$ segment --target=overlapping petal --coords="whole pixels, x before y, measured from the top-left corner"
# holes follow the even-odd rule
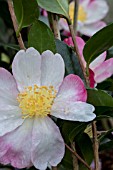
[[[59,89],[59,91],[56,98],[55,97],[55,102],[56,100],[67,101],[71,101],[69,102],[73,101],[75,102],[77,101],[81,101],[85,102],[87,98],[87,94],[86,90],[82,81],[78,76],[71,74],[67,76],[66,76],[62,84]]]
[[[17,105],[17,101],[15,100],[18,94],[17,86],[15,80],[11,74],[11,73],[6,70],[7,69],[1,68],[0,69],[0,108],[3,108],[1,107],[5,108],[7,104],[8,105]]]
[[[64,103],[64,102],[60,100],[61,101],[56,100],[58,101],[55,101],[54,105],[53,105],[51,114],[56,117],[61,119],[74,121],[87,122],[92,120],[97,116],[93,113],[94,111],[95,110],[93,106],[84,102],[79,102],[81,101],[75,102],[70,101],[72,102],[70,102],[68,101]]]
[[[107,53],[105,52],[100,55],[94,60],[90,63],[89,67],[93,70],[95,70],[95,68],[96,68],[103,63],[106,58]]]
[[[7,134],[2,137],[0,137],[0,162],[5,165],[10,163],[13,167],[21,168],[30,167],[32,165],[31,158],[31,139],[32,133],[33,119],[27,119],[23,124],[23,125],[18,128],[10,133]]]
[[[24,119],[22,119],[21,110],[20,108],[16,106],[12,106],[10,107],[6,106],[6,108],[1,109],[0,107],[0,136],[2,136],[9,132],[13,131],[15,129],[19,126],[22,125],[23,121],[24,123]]]
[[[87,12],[87,21],[86,19],[85,24],[91,24],[96,22],[99,21],[105,17],[109,9],[109,8],[105,0],[95,0],[91,2],[86,6],[88,7],[84,6],[83,6]],[[82,2],[81,5],[83,4]]]
[[[83,83],[81,79],[77,76],[73,75],[68,75],[64,80],[60,88],[57,96],[54,101],[54,103],[52,107],[51,114],[56,117],[63,119],[75,121],[82,121],[86,122],[94,119],[95,118],[95,114],[93,114],[94,108],[92,105],[85,103],[85,102],[87,98],[87,93]]]
[[[51,166],[55,166],[60,162],[64,155],[64,142],[61,136],[59,129],[52,120],[48,117],[44,118],[36,118],[34,122],[32,137],[32,151],[31,155],[32,157],[32,161],[35,167],[39,169],[46,169],[48,164],[48,162]]]
[[[106,23],[102,21],[98,21],[98,22],[90,24],[85,24],[79,27],[81,28],[77,31],[79,31],[83,34],[88,36],[92,36],[97,32],[106,26]]]
[[[109,77],[113,74],[113,58],[112,58],[108,60],[107,60],[104,62],[99,66],[94,69],[95,74],[94,78],[97,83],[99,83],[103,81]]]
[[[55,87],[55,89],[58,89],[63,80],[64,76],[64,62],[61,56],[59,55],[61,54],[55,54],[55,55],[50,51],[48,50],[42,53],[41,73],[41,85],[51,86],[49,85],[51,85]]]
[[[28,48],[25,52],[24,50],[20,50],[16,55],[13,61],[12,66],[12,71],[18,85],[18,87],[19,91],[23,91],[24,87],[29,86],[31,86],[35,84],[38,85],[40,85],[41,71],[41,57],[38,51],[31,47],[32,48]]]

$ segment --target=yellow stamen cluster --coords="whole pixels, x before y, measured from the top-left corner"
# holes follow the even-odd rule
[[[78,15],[78,21],[84,22],[84,20],[85,22],[87,18],[87,14],[83,7],[80,5],[79,4]],[[73,23],[74,13],[74,3],[71,3],[69,7],[69,15]]]
[[[30,87],[25,88],[25,91],[20,93],[20,95],[19,93],[17,99],[19,103],[19,107],[21,108],[22,112],[23,118],[27,118],[27,117],[31,118],[36,115],[36,116],[41,117],[48,116],[46,115],[50,114],[51,109],[54,99],[56,96],[56,91],[53,86],[48,86],[50,87],[44,86],[39,87],[36,85],[33,86],[35,87],[28,86]]]

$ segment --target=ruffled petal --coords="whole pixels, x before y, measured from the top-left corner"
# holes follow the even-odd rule
[[[106,54],[107,55],[105,51],[104,53],[103,53],[100,55],[94,60],[93,59],[93,63],[92,61],[89,66],[91,70],[93,70],[101,64],[103,63],[106,58]]]
[[[88,36],[92,36],[93,35],[107,25],[104,23],[106,22],[100,21],[97,22],[92,24],[87,24],[81,25],[83,26],[79,28],[81,29],[78,29],[79,32],[83,34]]]
[[[97,83],[99,83],[110,77],[113,73],[113,58],[112,58],[108,60],[107,60],[104,62],[99,66],[95,69],[94,70],[95,75],[94,78]]]
[[[47,168],[48,162],[51,166],[55,166],[60,162],[64,155],[64,142],[60,133],[59,129],[56,125],[49,117],[44,117],[46,118],[36,118],[34,122],[32,138],[32,161],[34,165],[37,169],[43,169],[45,170]]]
[[[94,113],[93,114],[94,109],[95,108],[91,105],[84,102],[70,102],[72,101],[68,102],[70,101],[66,102],[65,100],[63,101],[57,101],[59,100],[55,101],[52,107],[51,114],[56,117],[61,119],[74,121],[87,122],[92,120],[96,117]]]
[[[90,2],[85,9],[87,13],[87,21],[86,19],[85,24],[89,24],[97,22],[104,18],[108,12],[109,8],[106,1],[104,0],[95,0],[91,2]]]
[[[23,123],[24,119],[22,119],[21,110],[20,111],[19,107],[13,106],[14,107],[10,106],[12,107],[6,107],[5,109],[1,109],[0,107],[0,136],[2,136],[9,132],[13,131],[15,129]]]
[[[72,74],[71,74],[67,76],[66,76],[62,84],[59,89],[57,96],[55,100],[68,101],[72,101],[76,102],[77,101],[81,101],[85,102],[87,99],[87,92],[84,85],[82,80],[77,76]]]
[[[17,105],[18,103],[16,99],[16,98],[18,94],[17,86],[14,78],[11,74],[11,73],[6,70],[7,69],[1,68],[0,69],[0,107],[6,107],[6,105]]]
[[[40,85],[41,69],[40,71],[41,63],[41,57],[38,51],[31,47],[32,48],[28,48],[25,52],[24,50],[20,50],[16,55],[14,59],[12,64],[12,68],[13,74],[17,82],[18,87],[19,91],[21,91],[27,86],[31,86],[35,84],[38,85]]]
[[[50,51],[48,50],[42,53],[42,58],[41,73],[42,73],[41,76],[41,85],[45,85],[48,86],[52,85],[53,86],[57,89],[58,89],[63,80],[64,76],[64,62],[60,54],[55,54],[55,55]]]
[[[24,121],[24,122],[20,127],[13,131],[7,134],[2,137],[0,137],[0,163],[5,164],[5,165],[10,163],[13,167],[19,168],[23,168],[32,166],[31,159],[31,137],[33,121],[32,119],[28,119]]]

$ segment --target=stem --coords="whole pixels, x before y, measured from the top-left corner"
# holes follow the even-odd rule
[[[80,65],[82,69],[86,83],[87,87],[90,87],[89,77],[88,74],[89,76],[89,71],[88,69],[86,73],[86,69],[83,63],[82,58],[80,55],[76,41],[75,35],[72,24],[70,24],[70,20],[68,18],[67,20],[69,27],[70,31],[73,41],[74,45],[74,49],[77,55],[78,59],[80,63]],[[99,168],[99,160],[98,145],[97,132],[96,127],[96,123],[95,120],[92,124],[93,137],[94,149],[94,157],[95,165],[96,169],[94,170],[98,170]]]
[[[78,16],[79,4],[79,0],[75,0],[74,13],[74,21],[73,26],[75,34],[76,36],[77,28],[77,22]]]
[[[58,25],[58,16],[55,14],[51,13],[51,20],[52,28],[54,35],[55,38],[61,40],[60,33]]]
[[[72,153],[73,163],[73,170],[79,170],[78,161],[77,157],[73,154]],[[73,142],[71,143],[71,147],[75,152],[75,142]]]
[[[79,52],[79,50],[76,42],[76,38],[74,37],[76,37],[73,29],[73,25],[68,22],[68,24],[72,38],[74,45],[74,49],[78,58],[80,65],[82,69],[83,73],[87,86],[89,86],[90,82],[89,84],[89,78],[86,74],[86,69],[82,61],[82,58]]]
[[[13,6],[13,4],[12,0],[9,0],[7,1],[8,3],[9,10],[13,24],[15,32],[17,33],[18,29],[17,19],[16,18]],[[20,32],[17,37],[18,43],[19,43],[20,49],[25,49],[25,48]]]
[[[91,170],[90,166],[76,153],[77,152],[73,150],[66,144],[65,144],[66,148],[77,157],[79,161],[80,161],[90,170]]]
[[[92,125],[93,139],[94,155],[95,166],[95,170],[99,170],[99,158],[98,149],[98,145],[97,132],[96,125],[96,121],[93,121]]]

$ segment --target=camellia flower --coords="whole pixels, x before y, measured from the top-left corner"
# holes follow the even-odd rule
[[[56,166],[60,162],[64,155],[65,148],[63,139],[57,126],[50,117],[52,115],[58,118],[75,121],[80,121],[85,122],[93,120],[95,118],[94,109],[92,105],[86,103],[87,95],[86,90],[82,81],[78,76],[74,75],[70,75],[64,78],[64,63],[62,57],[58,54],[54,54],[50,51],[44,51],[41,56],[38,51],[33,48],[29,48],[25,51],[21,49],[16,55],[12,64],[12,68],[13,76],[6,70],[0,67],[0,163],[5,164],[11,163],[12,167],[22,168],[29,167],[33,165],[39,169],[46,169],[47,165]]]
[[[80,0],[80,2],[78,12],[78,17],[77,30],[81,33],[88,36],[91,36],[101,29],[105,26],[106,26],[105,22],[101,21],[106,15],[109,9],[109,8],[105,0]],[[68,34],[69,30],[69,29],[65,19],[60,19],[59,24],[60,29],[64,29]],[[72,21],[73,23],[74,13],[74,1],[72,1],[69,6],[69,14]]]
[[[113,58],[111,58],[107,60],[105,60],[106,58],[106,52],[103,53],[97,57],[94,61],[91,62],[89,66],[90,70],[89,69],[90,73],[90,86],[93,87],[94,87],[95,84],[100,83],[111,76],[113,73]],[[80,54],[85,67],[86,67],[86,62],[83,55],[83,50],[85,43],[83,39],[79,37],[76,37],[76,40]],[[74,46],[73,42],[71,37],[67,38],[63,41],[68,45],[71,46]]]

